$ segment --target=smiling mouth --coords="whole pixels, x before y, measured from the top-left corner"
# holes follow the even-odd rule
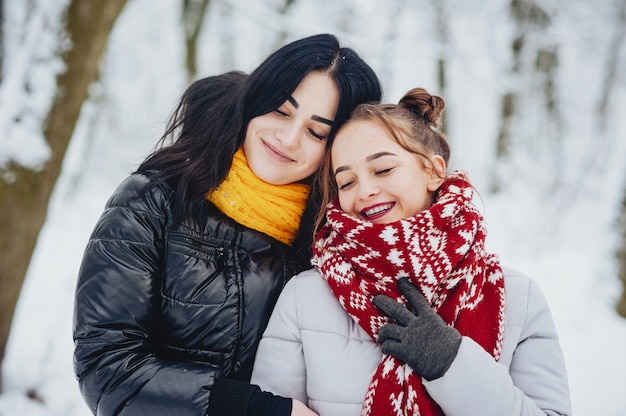
[[[262,140],[264,147],[269,155],[275,159],[282,162],[294,162],[296,161],[285,154],[281,152],[274,147],[268,143]]]
[[[385,203],[381,204],[362,210],[360,213],[363,217],[369,220],[375,219],[380,217],[386,214],[396,203]]]

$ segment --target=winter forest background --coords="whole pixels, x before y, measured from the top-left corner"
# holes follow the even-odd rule
[[[111,191],[154,147],[181,92],[192,79],[233,69],[252,70],[266,55],[287,41],[319,32],[331,32],[360,53],[380,75],[387,102],[396,102],[406,90],[419,85],[447,99],[445,129],[453,148],[452,168],[466,169],[482,197],[489,230],[488,249],[499,254],[504,264],[524,271],[538,281],[550,303],[566,359],[575,415],[626,415],[625,374],[626,319],[626,304],[620,304],[624,260],[626,157],[626,0],[148,0],[1,0],[0,85],[0,317],[13,313],[12,295],[18,301],[15,309],[9,335],[1,371],[0,416],[87,416],[72,370],[72,303],[77,270],[89,234]],[[16,266],[27,252],[23,273]]]

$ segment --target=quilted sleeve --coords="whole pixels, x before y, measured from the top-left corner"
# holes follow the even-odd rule
[[[297,399],[307,404],[308,400],[306,392],[306,375],[302,344],[300,334],[297,309],[298,301],[298,278],[292,278],[286,285],[280,295],[258,348],[252,375],[251,383],[259,385],[263,390],[278,395]]]
[[[507,325],[504,342],[511,351],[501,362],[497,362],[471,338],[463,337],[459,352],[451,367],[443,377],[424,384],[431,397],[438,403],[447,416],[490,416],[571,415],[572,411],[565,365],[558,337],[547,302],[538,285],[529,278],[507,279]]]
[[[156,318],[159,314],[159,301],[163,246],[163,236],[168,209],[164,189],[149,184],[149,179],[141,175],[133,175],[121,184],[110,199],[91,236],[84,253],[75,294],[74,317],[74,367],[82,395],[93,414],[103,415],[150,414],[200,415],[206,413],[211,386],[218,375],[218,369],[206,364],[164,360],[158,357],[154,341],[157,333]]]

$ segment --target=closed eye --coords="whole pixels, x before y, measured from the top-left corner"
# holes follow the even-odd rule
[[[388,169],[384,169],[376,171],[376,175],[384,175],[392,171],[394,169],[392,168],[386,168]]]
[[[352,180],[351,182],[343,183],[345,184],[338,185],[338,190],[344,190],[350,187],[354,182]]]
[[[308,129],[309,133],[317,139],[321,141],[326,139],[326,137],[325,135],[316,133],[314,130],[310,129]]]

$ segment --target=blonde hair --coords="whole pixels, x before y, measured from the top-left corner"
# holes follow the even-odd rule
[[[338,131],[337,136],[346,126],[358,121],[372,121],[381,125],[391,138],[406,150],[422,157],[426,167],[430,167],[430,159],[434,154],[443,157],[447,167],[450,157],[450,148],[447,138],[437,130],[443,112],[445,108],[445,102],[442,97],[431,94],[423,88],[414,88],[409,91],[399,100],[398,104],[379,104],[367,103],[359,105],[353,112],[350,118]],[[326,207],[331,200],[337,196],[337,187],[332,169],[332,159],[330,150],[325,156],[323,163],[314,180],[314,189],[320,189],[322,195],[320,208],[315,223],[315,233],[325,221],[325,215]]]

